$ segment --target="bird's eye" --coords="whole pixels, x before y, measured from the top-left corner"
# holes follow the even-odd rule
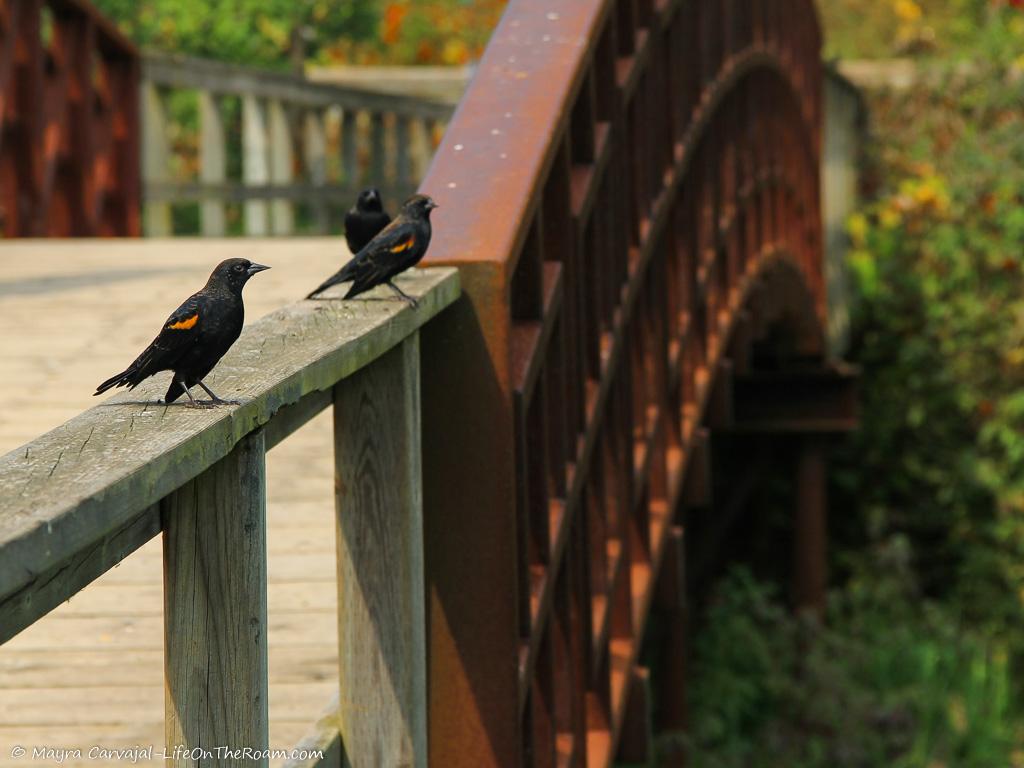
[[[243,266],[239,264],[234,267],[234,271],[238,272],[242,272],[245,268]]]

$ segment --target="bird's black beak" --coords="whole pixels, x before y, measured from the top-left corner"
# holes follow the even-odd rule
[[[430,200],[427,205],[427,211],[431,211],[440,207],[437,203],[432,200]]]
[[[251,276],[259,272],[264,271],[269,269],[271,267],[255,263],[251,263],[247,270],[248,275]]]

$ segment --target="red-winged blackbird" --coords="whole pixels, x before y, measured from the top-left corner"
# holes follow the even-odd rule
[[[361,192],[355,204],[347,213],[345,217],[345,236],[349,251],[354,255],[361,251],[374,237],[390,223],[391,218],[384,210],[379,190],[375,188],[368,188]]]
[[[406,201],[397,217],[364,247],[340,270],[307,296],[312,298],[333,285],[345,282],[353,282],[344,299],[350,299],[379,285],[387,285],[403,299],[416,306],[416,300],[402,292],[392,281],[395,276],[418,263],[427,250],[431,236],[430,212],[438,206],[429,196],[415,195]]]
[[[164,400],[165,404],[173,402],[184,393],[193,407],[237,403],[221,400],[202,380],[239,337],[244,321],[242,288],[254,274],[270,268],[242,258],[224,260],[215,268],[204,288],[191,296],[168,318],[158,336],[126,370],[101,383],[93,395],[98,395],[113,387],[127,386],[132,389],[145,379],[163,370],[172,370],[174,374]],[[211,397],[210,401],[196,401],[188,390],[197,384]]]

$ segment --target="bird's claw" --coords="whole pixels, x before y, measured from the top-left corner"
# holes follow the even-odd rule
[[[241,402],[236,400],[225,400],[218,398],[207,400],[198,400],[182,403],[184,407],[196,409],[211,409],[223,405],[241,405]]]
[[[183,407],[195,409],[209,409],[215,407],[215,404],[210,401],[191,401],[182,403]]]

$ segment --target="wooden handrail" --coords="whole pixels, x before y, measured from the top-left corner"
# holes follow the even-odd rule
[[[266,559],[264,454],[318,413],[334,404],[339,544],[339,640],[342,645],[342,711],[353,734],[386,734],[387,754],[404,763],[422,765],[426,738],[424,585],[420,480],[419,330],[459,296],[459,277],[454,269],[418,270],[406,279],[405,290],[420,299],[415,310],[393,301],[304,302],[281,309],[248,326],[214,373],[214,387],[243,403],[237,407],[201,410],[159,405],[160,386],[151,381],[109,400],[0,459],[0,644],[33,623],[155,536],[164,533],[165,653],[168,752],[178,766],[187,764],[180,747],[220,745],[267,749]],[[368,691],[359,676],[386,668],[393,684]],[[350,754],[377,754],[378,747],[353,735],[346,746]],[[388,535],[369,539],[360,531],[369,526]]]

